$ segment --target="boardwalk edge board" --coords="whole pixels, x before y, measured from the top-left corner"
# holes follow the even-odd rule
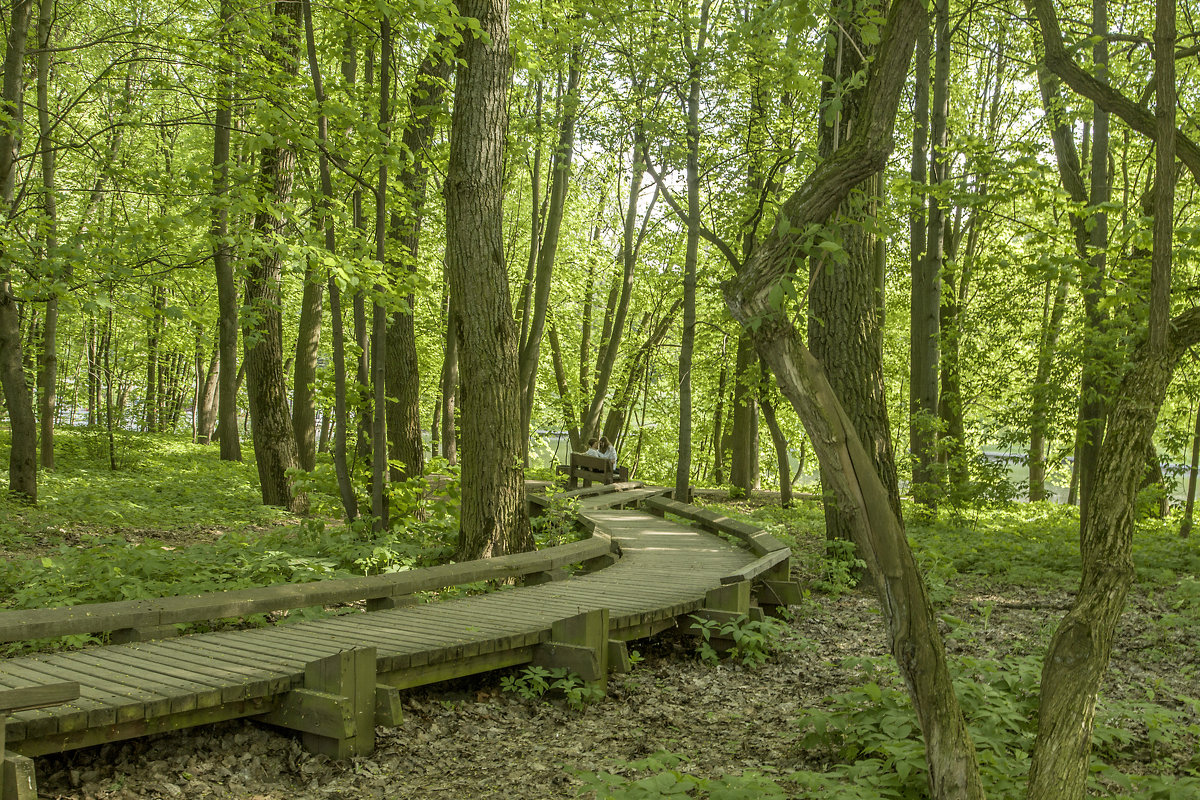
[[[32,756],[244,717],[299,732],[306,749],[340,759],[373,751],[375,725],[395,726],[402,720],[401,690],[482,672],[527,664],[567,668],[591,686],[605,692],[609,672],[627,672],[631,666],[626,642],[694,624],[693,616],[723,624],[742,617],[757,618],[802,599],[801,588],[789,576],[790,551],[778,540],[744,523],[662,497],[669,490],[631,483],[595,486],[567,494],[579,499],[578,518],[592,538],[543,551],[377,577],[87,607],[0,613],[0,642],[46,637],[56,612],[79,630],[97,631],[171,624],[207,608],[212,616],[233,616],[236,609],[280,608],[280,601],[302,606],[366,599],[381,610],[273,628],[191,635],[146,645],[114,644],[80,651],[0,659],[0,800],[37,800]],[[411,606],[404,598],[415,591],[490,578],[530,576],[525,588]],[[596,571],[560,580],[564,566],[580,563]],[[153,657],[139,667],[139,648],[153,648]],[[699,529],[733,535],[743,547]],[[695,522],[699,528],[666,520],[666,514]],[[638,503],[645,511],[623,510]],[[13,631],[20,614],[26,623]]]

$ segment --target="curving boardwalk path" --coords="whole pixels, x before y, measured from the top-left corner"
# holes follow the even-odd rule
[[[5,724],[0,705],[0,747],[6,747],[2,800],[33,798],[33,771],[28,757],[234,718],[249,717],[301,731],[308,748],[338,757],[371,751],[375,724],[395,724],[400,712],[397,690],[493,669],[528,663],[567,666],[602,687],[608,671],[628,664],[623,643],[676,626],[679,616],[697,612],[718,618],[748,612],[754,580],[773,576],[776,588],[787,579],[787,552],[766,558],[731,541],[660,515],[689,508],[657,498],[665,489],[631,488],[580,499],[579,518],[596,536],[611,538],[614,555],[603,557],[597,571],[568,577],[561,570],[539,574],[544,583],[464,598],[340,616],[277,627],[201,634],[0,660],[0,697],[63,682],[78,682],[79,698],[60,705],[13,712]],[[641,503],[659,504],[653,511],[615,507]]]

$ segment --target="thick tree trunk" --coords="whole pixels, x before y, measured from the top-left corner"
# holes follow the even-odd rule
[[[877,183],[873,178],[860,185],[829,223],[846,257],[840,264],[827,257],[810,261],[808,344],[813,356],[822,363],[835,392],[843,404],[888,491],[894,513],[901,520],[899,485],[888,418],[883,369],[881,296],[876,275],[876,237],[870,232],[875,226]],[[835,103],[834,90],[863,68],[863,58],[874,51],[861,41],[851,4],[842,3],[832,9],[824,72],[835,80],[822,86],[822,106],[839,110],[821,126],[819,147],[822,157],[828,158],[850,139],[857,111],[863,101],[863,88],[842,92]],[[831,488],[825,485],[824,506],[827,539],[851,540],[853,515],[839,509]]]
[[[510,61],[507,0],[464,0],[459,9],[464,17],[478,20],[485,37],[465,36],[459,51],[461,63],[457,73],[449,166],[445,184],[447,227],[447,267],[460,347],[462,406],[462,490],[461,527],[457,558],[461,560],[524,551],[534,546],[525,504],[522,463],[524,450],[517,355],[517,329],[514,321],[503,249],[503,171]]]
[[[259,187],[264,207],[255,214],[256,253],[248,259],[245,296],[248,315],[242,319],[250,414],[257,467],[264,504],[287,507],[300,512],[307,506],[303,496],[295,495],[287,471],[297,466],[294,437],[283,368],[282,311],[281,306],[284,218],[283,213],[291,197],[297,155],[290,143],[280,137],[279,143],[264,147],[260,156]],[[275,41],[280,53],[277,69],[282,75],[295,76],[298,38],[302,23],[300,0],[276,0],[274,13]]]

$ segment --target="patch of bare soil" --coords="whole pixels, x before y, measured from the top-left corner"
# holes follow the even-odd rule
[[[499,673],[408,692],[404,702],[405,721],[398,728],[378,728],[376,752],[340,763],[306,753],[293,735],[242,721],[38,759],[41,797],[89,800],[132,800],[146,798],[234,798],[250,800],[308,800],[513,798],[532,800],[575,797],[580,783],[571,770],[597,770],[664,749],[687,757],[686,771],[705,777],[755,770],[782,777],[798,768],[821,769],[823,754],[807,753],[795,743],[805,709],[823,707],[828,696],[850,689],[859,677],[841,663],[844,658],[883,654],[885,645],[876,603],[862,593],[820,599],[790,623],[780,649],[763,667],[749,668],[727,663],[712,668],[695,659],[692,640],[676,634],[637,644],[646,658],[631,674],[611,677],[608,698],[579,712],[558,701],[530,701],[499,690]],[[945,627],[950,653],[997,657],[1041,653],[1069,597],[1023,593],[1019,596],[978,594],[942,610],[969,624],[970,637]],[[1162,641],[1153,604],[1139,598],[1130,604],[1105,693],[1141,697],[1150,686],[1163,694],[1195,694],[1194,641]]]

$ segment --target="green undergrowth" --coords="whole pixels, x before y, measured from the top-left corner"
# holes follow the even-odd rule
[[[807,761],[833,764],[822,772],[798,772],[790,778],[806,790],[841,790],[854,793],[825,795],[852,797],[858,800],[919,800],[927,796],[927,772],[917,719],[891,658],[846,658],[840,666],[860,683],[851,689],[827,698],[825,707],[807,710],[796,720],[798,753]],[[1096,795],[1152,799],[1200,796],[1200,699],[1182,696],[1117,699],[1102,696],[1097,708],[1090,787]],[[1040,661],[1028,656],[1010,656],[1002,662],[965,656],[952,659],[950,665],[956,691],[976,747],[983,781],[989,797],[1003,800],[1024,798],[1030,751],[1035,737]]]
[[[31,508],[6,497],[0,503],[0,549],[18,554],[32,550],[36,555],[0,561],[0,608],[21,609],[160,597],[402,571],[447,561],[453,553],[458,528],[458,474],[437,463],[436,491],[428,475],[392,485],[390,530],[373,534],[368,518],[350,525],[328,524],[321,517],[298,518],[260,503],[254,464],[220,462],[216,447],[197,447],[181,437],[146,436],[137,463],[116,471],[108,469],[107,450],[92,448],[89,432],[65,430],[60,433],[56,469],[39,475],[39,505]],[[320,471],[297,481],[319,499]],[[310,608],[289,614],[294,619],[322,613]],[[91,637],[66,637],[65,645],[85,644]],[[48,643],[11,644],[7,650],[43,646]],[[481,588],[466,585],[440,594],[468,592]]]
[[[167,434],[120,434],[127,443],[118,470],[109,468],[106,433],[97,429],[61,428],[56,431],[55,468],[38,472],[38,505],[31,507],[5,495],[0,496],[0,546],[19,544],[21,537],[54,537],[70,531],[90,535],[144,531],[245,530],[279,523],[289,517],[283,510],[262,505],[258,487],[258,478],[248,443],[243,449],[247,462],[220,462],[218,446],[196,446],[186,437]],[[9,433],[0,431],[0,450],[7,450]]]

